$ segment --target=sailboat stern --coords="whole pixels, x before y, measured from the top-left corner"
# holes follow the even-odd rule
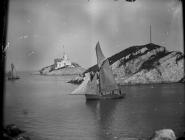
[[[98,95],[89,94],[85,94],[86,100],[100,100],[104,99],[102,100],[107,99],[120,99],[125,98],[125,94],[118,95],[118,94],[111,95],[109,94],[100,96]]]
[[[86,100],[94,100],[109,99],[118,99],[125,98],[126,94],[126,93],[122,91],[124,90],[118,89],[120,90],[116,89],[118,90],[114,90],[110,92],[105,92],[98,94],[85,94]]]

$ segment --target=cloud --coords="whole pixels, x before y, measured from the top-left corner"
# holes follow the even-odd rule
[[[100,1],[96,0],[91,0],[93,1],[90,1],[86,7],[85,6],[86,11],[92,19],[92,23],[94,20],[95,22],[101,18],[101,17],[104,13],[106,9],[106,7],[107,5],[108,7],[107,2]]]

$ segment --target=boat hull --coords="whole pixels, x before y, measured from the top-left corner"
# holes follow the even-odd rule
[[[21,78],[18,77],[8,77],[8,80],[17,80]]]
[[[123,93],[121,94],[109,94],[103,95],[89,94],[85,94],[86,100],[96,100],[109,99],[118,99],[125,98],[125,95],[127,94]]]

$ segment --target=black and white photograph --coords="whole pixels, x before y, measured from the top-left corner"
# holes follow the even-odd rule
[[[5,140],[185,140],[185,103],[184,38],[183,1],[179,0],[3,0],[2,11],[3,11],[1,33],[3,35],[1,39],[1,82],[3,94],[2,105],[3,105],[2,118],[2,139]]]

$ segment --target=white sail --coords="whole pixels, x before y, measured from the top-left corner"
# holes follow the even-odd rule
[[[14,78],[18,77],[17,76],[15,68],[13,62],[11,65],[11,69],[8,73],[8,77],[13,79]]]
[[[12,62],[11,66],[11,69],[8,73],[8,80],[13,80],[20,79],[19,76],[18,77],[14,66]]]
[[[87,85],[90,80],[90,74],[88,73],[86,73],[84,79],[84,81],[71,93],[69,94],[82,95],[80,94],[85,94],[85,93],[87,89]]]
[[[96,72],[92,80],[93,81],[89,80],[89,82],[87,84],[87,89],[85,94],[92,94],[90,95],[95,94],[95,95],[99,94],[99,90],[98,86],[99,86],[97,78],[97,74]]]
[[[13,78],[16,78],[17,76],[16,70],[14,65],[12,63],[12,74]]]
[[[97,74],[95,74],[91,82],[90,75],[89,73],[86,73],[86,75],[84,79],[84,80],[81,85],[74,90],[71,94],[76,95],[89,94],[93,95],[91,94],[95,94],[95,95],[99,93],[98,90],[99,92],[98,87]]]

